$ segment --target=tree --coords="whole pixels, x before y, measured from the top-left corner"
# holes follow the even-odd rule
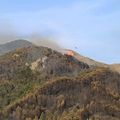
[[[40,120],[45,120],[45,114],[46,113],[42,112],[40,118]]]

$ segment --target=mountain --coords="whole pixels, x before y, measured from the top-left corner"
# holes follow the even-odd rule
[[[120,74],[114,70],[110,66],[103,63],[100,63],[90,59],[82,56],[71,50],[66,50],[61,53],[46,47],[32,45],[30,46],[15,49],[1,56],[0,57],[0,120],[89,120],[120,120]]]
[[[0,55],[4,55],[4,54],[14,50],[18,48],[21,48],[30,46],[34,45],[32,43],[25,40],[17,40],[13,41],[3,44],[0,45]]]
[[[120,118],[120,92],[119,94],[120,86],[120,75],[109,70],[104,68],[97,68],[95,69],[87,70],[79,74],[78,76],[74,78],[68,77],[62,77],[55,79],[53,79],[36,88],[36,90],[33,90],[23,97],[23,98],[16,102],[6,107],[3,111],[3,113],[7,113],[5,115],[1,113],[1,119],[6,117],[6,118],[14,120],[20,119],[18,120],[31,119],[40,119],[45,120],[43,119],[56,120],[68,120],[72,118],[72,120],[89,120],[87,119],[94,120],[119,120]]]
[[[90,58],[83,56],[76,52],[72,50],[64,49],[64,52],[62,52],[66,54],[67,52],[71,52],[71,53],[73,56],[75,58],[79,61],[87,64],[92,67],[103,67],[108,68],[119,73],[120,73],[120,64],[108,64],[96,61]]]
[[[10,104],[17,99],[21,97],[27,92],[34,87],[34,84],[36,87],[36,84],[40,85],[40,84],[45,82],[51,79],[58,77],[64,76],[75,77],[78,73],[83,71],[89,68],[89,67],[87,64],[80,62],[71,56],[64,55],[60,53],[49,48],[43,47],[32,46],[30,47],[26,47],[18,49],[15,50],[4,55],[0,57],[0,91],[1,91],[0,95],[2,96],[0,99],[0,108],[2,109],[6,106]]]
[[[93,66],[104,67],[108,67],[108,65],[104,63],[99,62],[87,57],[83,56],[76,52],[72,50],[66,49],[62,50],[65,51],[63,53],[71,52],[75,58],[79,61],[83,62],[89,65],[89,66]]]
[[[120,73],[120,64],[113,64],[109,66],[111,67],[110,68],[114,70],[115,71]]]
[[[22,68],[28,67],[33,71],[38,72],[45,75],[46,73],[46,76],[51,75],[55,76],[56,75],[70,75],[74,75],[76,74],[83,69],[86,69],[90,67],[88,65],[84,63],[79,61],[73,57],[72,56],[64,55],[58,52],[46,47],[43,47],[31,46],[29,47],[20,48],[8,53],[3,56],[0,57],[0,75],[1,79],[12,79],[12,78],[14,75],[14,73],[19,72],[17,71],[24,69]]]
[[[120,73],[120,64],[108,64],[99,62],[94,60],[87,57],[85,57],[73,51],[74,55],[74,56],[77,60],[85,63],[89,65],[89,66],[93,66],[102,67],[108,68],[119,73]]]

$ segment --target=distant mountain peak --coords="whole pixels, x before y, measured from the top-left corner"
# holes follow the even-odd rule
[[[11,41],[4,44],[1,44],[0,47],[0,55],[3,55],[18,48],[29,47],[27,46],[32,46],[34,45],[30,42],[26,40],[22,39],[18,39],[18,40]]]

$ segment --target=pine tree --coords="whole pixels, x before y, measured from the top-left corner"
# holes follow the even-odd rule
[[[40,120],[45,120],[45,115],[42,111],[40,118]]]

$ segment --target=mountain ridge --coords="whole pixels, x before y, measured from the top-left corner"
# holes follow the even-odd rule
[[[20,40],[16,40],[5,43],[4,44],[0,44],[0,55],[3,55],[18,48],[26,47],[31,46],[34,44],[26,40],[18,39]]]
[[[100,67],[105,67],[110,68],[110,69],[119,73],[120,73],[120,65],[118,64],[108,64],[93,60],[94,59],[89,58],[79,54],[79,53],[76,52],[72,50],[68,49],[62,49],[64,50],[60,49],[62,50],[57,52],[61,52],[62,54],[66,54],[67,51],[72,51],[73,53],[73,57],[79,61],[87,64],[90,66],[97,67],[95,66]],[[0,47],[0,56],[8,53],[15,50],[16,49],[22,48],[25,47],[36,46],[35,44],[30,42],[26,40],[18,39],[20,40],[15,40],[10,42],[4,43],[6,44],[1,44]]]

